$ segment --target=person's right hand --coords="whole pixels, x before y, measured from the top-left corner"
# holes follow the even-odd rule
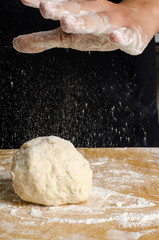
[[[143,6],[135,1],[134,6],[131,0],[124,0],[119,4],[115,4],[106,0],[89,0],[85,1],[59,0],[46,0],[41,2],[41,0],[21,0],[26,5],[39,8],[41,13],[44,18],[48,18],[54,20],[60,20],[61,28],[56,29],[51,31],[35,33],[27,35],[20,36],[14,39],[13,44],[14,48],[21,52],[30,53],[42,52],[48,49],[57,47],[60,48],[70,48],[85,51],[110,51],[118,49],[133,55],[141,54],[157,30],[155,25],[152,20],[157,21],[151,15],[151,11],[148,12],[148,6]]]

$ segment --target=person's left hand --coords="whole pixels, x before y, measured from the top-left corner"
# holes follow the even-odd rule
[[[148,7],[144,7],[140,4],[133,5],[130,0],[128,5],[126,0],[117,5],[113,3],[105,0],[90,0],[84,1],[60,0],[50,1],[46,0],[41,2],[40,0],[22,0],[23,4],[33,7],[39,7],[41,13],[44,18],[48,18],[54,20],[60,20],[61,28],[56,29],[51,31],[35,33],[27,35],[20,36],[14,39],[13,45],[16,50],[26,53],[32,53],[41,52],[55,47],[62,48],[70,48],[85,51],[110,51],[118,49],[133,55],[137,55],[143,52],[143,51],[151,39],[157,31],[156,26],[153,22],[151,15],[148,11]]]

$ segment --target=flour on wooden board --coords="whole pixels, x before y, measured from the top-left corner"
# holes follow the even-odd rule
[[[139,186],[144,185],[146,180],[146,174],[138,173],[127,168],[127,165],[124,169],[120,169],[117,162],[113,158],[109,171],[109,176],[105,170],[100,169],[105,167],[104,164],[107,164],[108,158],[101,158],[91,163],[91,167],[94,171],[94,185],[93,190],[87,202],[76,205],[69,205],[54,207],[47,207],[31,204],[26,204],[19,199],[13,192],[9,172],[5,170],[5,165],[0,171],[0,187],[2,184],[6,186],[0,196],[0,214],[4,215],[5,214],[19,220],[19,224],[25,226],[34,226],[38,224],[41,226],[51,223],[58,223],[79,224],[87,224],[85,225],[108,223],[116,221],[117,226],[121,229],[120,231],[115,229],[109,230],[105,233],[105,237],[109,238],[112,240],[136,240],[142,236],[147,235],[153,232],[155,227],[159,225],[159,210],[155,208],[158,203],[154,200],[148,200],[143,197],[138,197],[128,194],[121,193],[123,188],[128,188],[127,183],[132,183],[132,181]],[[9,233],[14,231],[17,227],[13,222],[7,222],[3,220],[0,223],[0,228],[7,233],[0,234],[1,237],[6,237]],[[73,234],[68,238],[72,240],[76,239],[85,240],[85,236]],[[34,233],[33,229],[24,229],[24,235],[30,234],[33,235]],[[137,232],[127,231],[128,228],[135,228],[143,228],[144,229]],[[100,178],[104,178],[104,185],[99,187]],[[115,182],[120,182],[120,189],[115,188]],[[11,196],[13,201],[8,202],[4,200],[10,198]],[[157,181],[156,175],[153,181]],[[96,238],[90,238],[90,240],[94,240]],[[66,238],[62,239],[60,240],[68,240]],[[24,203],[22,205],[16,203]],[[3,181],[5,178],[7,181]],[[145,230],[144,228],[149,228]]]

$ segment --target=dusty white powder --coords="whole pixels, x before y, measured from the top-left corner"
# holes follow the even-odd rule
[[[17,209],[11,209],[10,212],[11,215],[15,215],[17,211]]]
[[[97,187],[94,187],[93,191],[89,199],[85,204],[77,205],[71,205],[52,207],[45,207],[41,208],[37,206],[31,208],[28,212],[28,210],[21,207],[11,210],[10,214],[21,219],[31,221],[31,219],[37,220],[37,217],[46,222],[71,223],[72,224],[78,223],[91,224],[103,223],[105,222],[116,221],[118,225],[124,228],[138,226],[149,226],[154,223],[159,223],[159,212],[143,213],[142,212],[136,213],[128,212],[132,209],[143,208],[148,208],[156,205],[155,204],[142,198],[139,198],[128,195],[123,194],[106,189]],[[107,217],[105,213],[109,209],[119,209],[116,213],[110,213]],[[126,211],[129,211],[124,213],[121,210],[122,208]],[[117,202],[117,199],[122,199],[122,201]]]
[[[97,165],[106,164],[105,160],[104,162],[97,162],[91,164],[93,165]]]
[[[110,239],[111,240],[136,240],[140,237],[144,235],[146,235],[153,232],[155,230],[145,231],[141,231],[140,233],[138,232],[131,232],[116,230],[110,230],[106,232],[106,237]]]
[[[105,158],[98,158],[98,161],[96,162],[91,163],[92,166],[97,165],[99,165],[106,164],[108,160],[108,157],[103,157]]]
[[[35,221],[23,221],[19,223],[22,225],[29,226],[33,226],[35,223]]]
[[[88,225],[93,224],[105,224],[115,222],[120,230],[113,229],[106,232],[105,237],[112,240],[136,240],[140,237],[154,231],[155,227],[159,225],[159,208],[157,211],[158,202],[154,200],[149,200],[142,197],[133,196],[133,192],[129,191],[129,194],[124,194],[125,189],[129,189],[130,186],[136,185],[139,187],[144,187],[146,182],[148,181],[149,175],[138,172],[129,168],[129,166],[125,164],[125,168],[121,168],[118,162],[114,159],[110,163],[108,157],[100,158],[90,164],[93,170],[94,168],[94,188],[87,202],[76,205],[70,205],[54,207],[47,207],[30,204],[21,205],[22,201],[14,194],[12,189],[9,171],[4,170],[0,174],[0,187],[5,186],[0,195],[0,213],[2,216],[6,215],[11,216],[13,220],[17,221],[22,225],[30,227],[39,224],[42,228],[45,224],[54,223],[59,223],[78,224],[84,224]],[[13,223],[9,223],[5,221],[0,221],[0,227],[6,234],[11,232],[18,231],[17,226]],[[87,237],[75,234],[71,234],[69,240],[78,239],[83,240]],[[127,229],[136,228],[146,228],[148,229],[137,232],[128,232]],[[30,234],[34,235],[33,229],[28,230],[28,228],[24,228],[24,235]],[[151,175],[151,181],[158,183],[157,174]],[[0,237],[6,237],[9,235],[1,234]],[[14,201],[7,201],[4,199],[10,199]],[[63,238],[63,240],[67,240],[67,238]],[[102,180],[102,187],[101,184],[101,178]]]
[[[42,212],[37,209],[33,208],[29,211],[29,214],[34,217],[39,217],[43,214],[40,213]]]
[[[116,205],[117,208],[121,208],[123,206],[123,202],[117,202]]]
[[[0,171],[6,170],[5,169],[5,167],[1,166],[0,167]]]
[[[120,151],[124,151],[128,149],[129,148],[125,147],[123,148],[116,148],[116,150]]]
[[[12,159],[13,157],[9,155],[4,155],[6,156],[0,156],[0,163],[1,165],[5,164],[9,162],[12,162]]]
[[[86,236],[82,236],[81,234],[74,234],[76,233],[72,234],[68,237],[70,238],[64,237],[59,237],[59,239],[57,240],[98,240],[95,238],[90,237]]]
[[[4,179],[2,180],[6,179],[10,179],[11,178],[10,173],[11,172],[6,171],[8,172],[1,172],[0,175],[0,180],[1,180]]]

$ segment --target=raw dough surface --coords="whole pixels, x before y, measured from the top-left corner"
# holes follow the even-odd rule
[[[36,138],[30,141],[23,144],[20,149],[16,153],[13,158],[11,172],[13,182],[13,186],[15,191],[23,200],[39,204],[48,205],[58,205],[70,203],[78,203],[87,200],[92,188],[92,171],[87,160],[77,151],[73,144],[66,140],[53,136],[43,137]]]

